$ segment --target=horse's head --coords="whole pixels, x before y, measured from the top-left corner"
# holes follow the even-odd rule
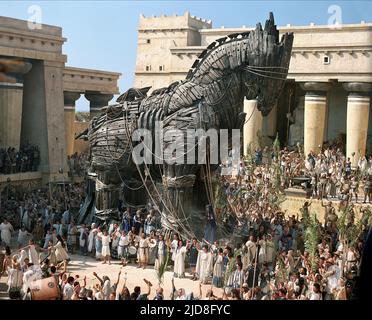
[[[262,30],[261,23],[257,25],[256,29],[250,32],[248,37],[250,44],[250,49],[247,53],[246,63],[240,67],[243,71],[243,75],[245,90],[245,96],[249,99],[257,99],[258,104],[258,108],[264,116],[268,115],[271,110],[275,105],[283,89],[288,72],[293,40],[293,33],[288,33],[284,34],[279,42],[279,33],[274,22],[273,14],[270,12],[270,18],[266,22],[264,30]]]
[[[187,76],[189,81],[205,86],[212,85],[224,78],[228,78],[233,74],[240,74],[242,92],[239,92],[248,99],[258,99],[258,108],[265,117],[274,106],[283,88],[288,71],[293,39],[293,35],[288,33],[283,35],[281,41],[279,41],[279,33],[274,23],[274,18],[271,12],[270,17],[266,22],[264,30],[259,23],[255,30],[228,35],[213,42],[202,52],[191,68]],[[228,80],[224,83],[229,84]]]

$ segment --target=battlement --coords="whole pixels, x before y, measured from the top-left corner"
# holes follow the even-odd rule
[[[186,29],[190,28],[197,29],[208,29],[212,28],[212,21],[193,16],[187,11],[183,15],[179,16],[180,15],[174,14],[169,16],[165,15],[146,17],[142,14],[140,14],[139,24],[138,29],[139,31],[152,30],[159,30],[182,29]]]

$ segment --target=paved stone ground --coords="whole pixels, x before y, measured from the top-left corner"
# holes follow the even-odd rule
[[[122,267],[119,261],[113,260],[110,265],[106,264],[102,264],[102,262],[90,257],[78,255],[71,255],[71,261],[67,268],[67,272],[70,272],[72,276],[78,274],[82,281],[85,275],[87,278],[87,287],[91,287],[99,281],[93,276],[93,272],[95,272],[102,278],[103,275],[107,275],[110,279],[112,284],[116,282],[119,270],[121,270],[121,275],[118,290],[121,290],[124,283],[125,277],[128,289],[132,292],[135,286],[140,286],[143,293],[147,292],[147,285],[143,280],[144,278],[150,281],[153,285],[151,290],[150,299],[154,297],[156,288],[158,287],[158,282],[156,272],[152,266],[148,266],[146,269],[138,268],[133,264]],[[197,297],[199,294],[199,281],[192,281],[190,274],[186,273],[186,278],[182,279],[175,278],[175,284],[176,288],[184,288],[187,293],[193,292]],[[164,281],[162,285],[164,289],[164,295],[166,299],[169,299],[171,292],[171,280],[173,276],[173,267],[169,267],[169,271],[166,272],[164,276]],[[0,299],[7,299],[6,286],[7,277],[5,274],[0,280]],[[202,288],[203,295],[204,297],[207,291],[211,286],[209,285],[203,285]],[[214,293],[218,296],[222,296],[222,289],[214,288]]]

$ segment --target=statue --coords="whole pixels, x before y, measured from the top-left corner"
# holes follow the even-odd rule
[[[287,118],[288,118],[290,122],[289,141],[289,145],[293,146],[297,144],[298,143],[303,144],[304,140],[304,129],[303,131],[304,125],[304,97],[300,97],[296,108],[294,109],[293,114],[287,114]]]
[[[205,197],[205,187],[200,178],[203,170],[212,173],[217,166],[200,165],[197,156],[198,145],[196,140],[191,142],[196,154],[196,164],[188,164],[186,152],[182,154],[183,163],[175,156],[175,163],[157,163],[158,156],[152,152],[150,162],[138,165],[132,160],[132,151],[141,143],[134,140],[132,136],[136,129],[147,129],[152,131],[152,145],[161,143],[164,151],[179,138],[184,141],[188,129],[242,129],[247,114],[243,113],[244,98],[257,100],[259,110],[265,117],[275,105],[282,91],[287,76],[293,40],[293,34],[285,33],[279,42],[279,32],[276,27],[272,12],[263,29],[259,23],[255,30],[229,35],[213,42],[202,52],[189,71],[185,80],[173,83],[168,87],[155,90],[148,96],[149,88],[130,89],[117,99],[117,104],[103,108],[102,114],[92,120],[88,129],[79,136],[89,140],[91,157],[91,171],[96,174],[96,218],[106,220],[117,214],[116,204],[120,195],[124,203],[144,204],[149,201],[144,196],[155,202],[162,215],[162,225],[170,229],[183,232],[188,236],[203,233],[205,222],[202,209],[208,201],[201,203],[200,198]],[[164,133],[176,129],[181,129],[181,137],[166,141],[154,133],[157,121],[162,121]],[[192,214],[199,210],[200,218]],[[200,232],[194,231],[200,227]]]

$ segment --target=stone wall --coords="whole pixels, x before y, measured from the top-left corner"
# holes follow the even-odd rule
[[[300,209],[303,205],[305,201],[310,201],[310,199],[307,199],[295,197],[291,197],[287,196],[285,201],[282,203],[281,208],[286,214],[286,216],[297,215],[297,214],[301,217]],[[321,206],[321,201],[312,199],[311,201],[310,214],[316,213],[318,218],[322,222],[324,222],[324,210],[325,208]],[[360,204],[355,204],[356,212],[356,218],[360,217],[359,213],[360,207],[364,205],[359,203]],[[338,214],[338,209],[339,201],[333,201],[333,205],[336,209],[336,213]],[[324,200],[324,204],[326,204],[328,200]]]

